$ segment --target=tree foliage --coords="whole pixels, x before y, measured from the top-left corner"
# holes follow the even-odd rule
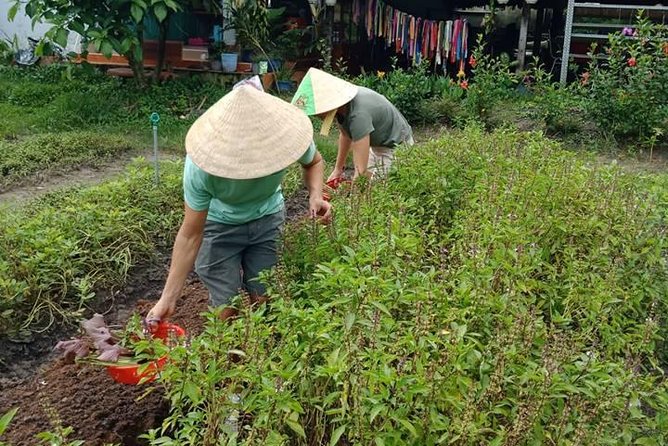
[[[8,14],[11,21],[22,4],[34,24],[43,21],[53,25],[45,37],[54,41],[60,45],[65,46],[70,32],[76,32],[84,38],[84,44],[93,44],[95,49],[110,58],[114,52],[126,57],[137,79],[143,79],[143,55],[142,44],[145,18],[152,18],[159,24],[161,31],[161,42],[164,43],[166,27],[172,13],[185,10],[191,7],[191,2],[184,0],[78,0],[72,1],[50,0],[16,0]],[[213,7],[211,2],[205,2],[202,7]],[[158,68],[161,68],[161,58],[159,54]],[[84,46],[84,54],[88,47]],[[156,69],[157,74],[161,69]]]

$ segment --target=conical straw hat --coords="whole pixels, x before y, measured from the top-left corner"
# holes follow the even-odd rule
[[[263,177],[282,170],[303,156],[313,139],[313,129],[310,119],[297,108],[286,102],[269,94],[261,92],[251,86],[242,86],[225,95],[196,120],[189,130],[185,140],[186,150],[194,163],[209,174],[230,179],[250,179]]]
[[[296,93],[292,99],[292,103],[301,109],[308,115],[316,115],[328,112],[338,108],[349,102],[354,98],[358,91],[358,87],[351,83],[316,68],[310,68],[298,88]]]

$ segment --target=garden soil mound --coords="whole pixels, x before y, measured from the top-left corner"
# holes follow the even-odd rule
[[[123,445],[141,444],[136,437],[149,429],[158,426],[168,413],[169,406],[158,384],[149,384],[134,386],[115,383],[103,367],[84,364],[65,364],[58,360],[17,386],[2,391],[0,398],[0,414],[14,407],[19,407],[19,411],[2,439],[15,446],[39,444],[34,435],[44,431],[55,431],[58,425],[65,427],[70,426],[74,429],[70,438],[85,440],[85,445],[101,445],[105,443],[119,443]],[[186,287],[172,320],[187,330],[187,335],[196,335],[201,332],[205,321],[201,314],[207,310],[208,293],[202,284],[197,281]],[[139,301],[136,308],[141,314],[146,314],[154,301]]]

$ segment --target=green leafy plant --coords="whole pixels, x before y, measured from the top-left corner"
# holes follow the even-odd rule
[[[131,167],[125,177],[86,189],[66,191],[47,196],[27,208],[3,213],[0,228],[0,294],[4,297],[0,302],[0,332],[19,337],[32,331],[45,330],[56,322],[70,321],[80,318],[91,296],[91,290],[108,289],[123,283],[129,269],[143,257],[150,256],[158,245],[169,245],[182,216],[181,180],[182,164],[177,162],[164,163],[161,167],[161,188],[153,186],[153,169],[145,162],[140,161]]]
[[[37,434],[37,439],[41,440],[42,444],[50,446],[82,446],[86,443],[81,440],[73,440],[71,441],[67,438],[70,437],[73,431],[73,428],[68,426],[69,427],[62,427],[55,431],[47,431]]]
[[[161,427],[144,436],[154,445],[199,444],[203,445],[418,444],[663,444],[668,430],[668,385],[662,370],[661,341],[666,335],[668,269],[666,264],[665,193],[653,180],[626,173],[614,167],[594,167],[539,134],[502,130],[489,135],[477,126],[399,154],[398,168],[388,181],[370,185],[360,181],[335,195],[336,222],[328,228],[311,222],[297,222],[287,231],[282,264],[266,277],[272,298],[270,307],[253,311],[241,304],[241,317],[228,325],[209,313],[206,330],[186,347],[176,348],[162,378],[173,409]],[[225,421],[238,410],[237,426]]]
[[[517,94],[516,88],[520,84],[521,79],[512,68],[510,58],[505,53],[497,57],[493,57],[485,52],[485,48],[481,34],[472,53],[472,57],[476,64],[472,69],[473,77],[467,89],[464,105],[471,116],[479,116],[484,119],[487,113],[495,104],[515,98]]]
[[[585,104],[588,115],[603,129],[620,138],[645,138],[651,136],[655,128],[668,128],[668,27],[658,24],[654,24],[641,13],[637,18],[634,36],[626,36],[621,33],[610,34],[606,48],[607,59],[601,60],[595,56],[581,80],[582,93],[586,99]]]
[[[0,436],[2,436],[9,426],[12,420],[18,411],[19,407],[17,407],[10,410],[4,414],[0,418]],[[8,446],[5,442],[0,441],[0,446]]]
[[[537,119],[544,124],[546,133],[552,136],[562,136],[583,131],[585,128],[582,117],[585,113],[582,97],[578,93],[578,87],[574,85],[562,86],[554,82],[550,75],[539,62],[536,58],[525,76],[530,81],[526,87],[530,93],[530,97],[525,101]]]
[[[8,65],[13,62],[15,53],[11,40],[3,38],[0,38],[0,65]]]
[[[304,49],[303,41],[306,34],[307,35],[309,30],[296,28],[284,31],[278,35],[275,41],[275,49],[271,50],[283,61],[294,61],[303,55]]]
[[[242,49],[263,49],[269,39],[270,33],[270,23],[268,9],[264,3],[258,0],[235,0],[227,5],[229,21],[225,27],[235,30],[238,42]]]
[[[415,124],[423,122],[428,118],[425,107],[424,102],[433,95],[431,80],[427,72],[427,63],[423,64],[412,70],[405,70],[397,66],[395,61],[393,70],[389,72],[379,72],[374,75],[362,76],[355,80],[358,84],[372,89],[383,95],[398,108],[410,123]]]
[[[144,18],[149,17],[158,22],[160,31],[158,63],[155,72],[155,80],[159,79],[163,64],[167,24],[172,13],[182,11],[189,6],[189,2],[176,0],[136,0],[130,1],[116,0],[94,1],[86,0],[59,2],[48,0],[16,0],[8,12],[9,19],[13,20],[20,7],[24,5],[26,14],[35,22],[44,21],[53,25],[45,37],[64,47],[70,32],[75,32],[83,36],[85,42],[91,43],[108,58],[115,52],[127,58],[137,80],[144,82],[142,42],[143,38]],[[210,1],[206,5],[214,5]]]

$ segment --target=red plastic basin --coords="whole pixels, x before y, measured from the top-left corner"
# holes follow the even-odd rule
[[[159,371],[163,368],[168,358],[166,355],[148,364],[137,364],[117,366],[107,366],[107,370],[110,376],[117,382],[125,384],[136,385],[142,382],[150,382],[156,379]],[[184,329],[177,325],[165,322],[160,322],[152,334],[153,338],[157,339],[166,340],[172,335],[176,337],[184,337],[186,333]],[[140,373],[141,367],[146,368]]]

